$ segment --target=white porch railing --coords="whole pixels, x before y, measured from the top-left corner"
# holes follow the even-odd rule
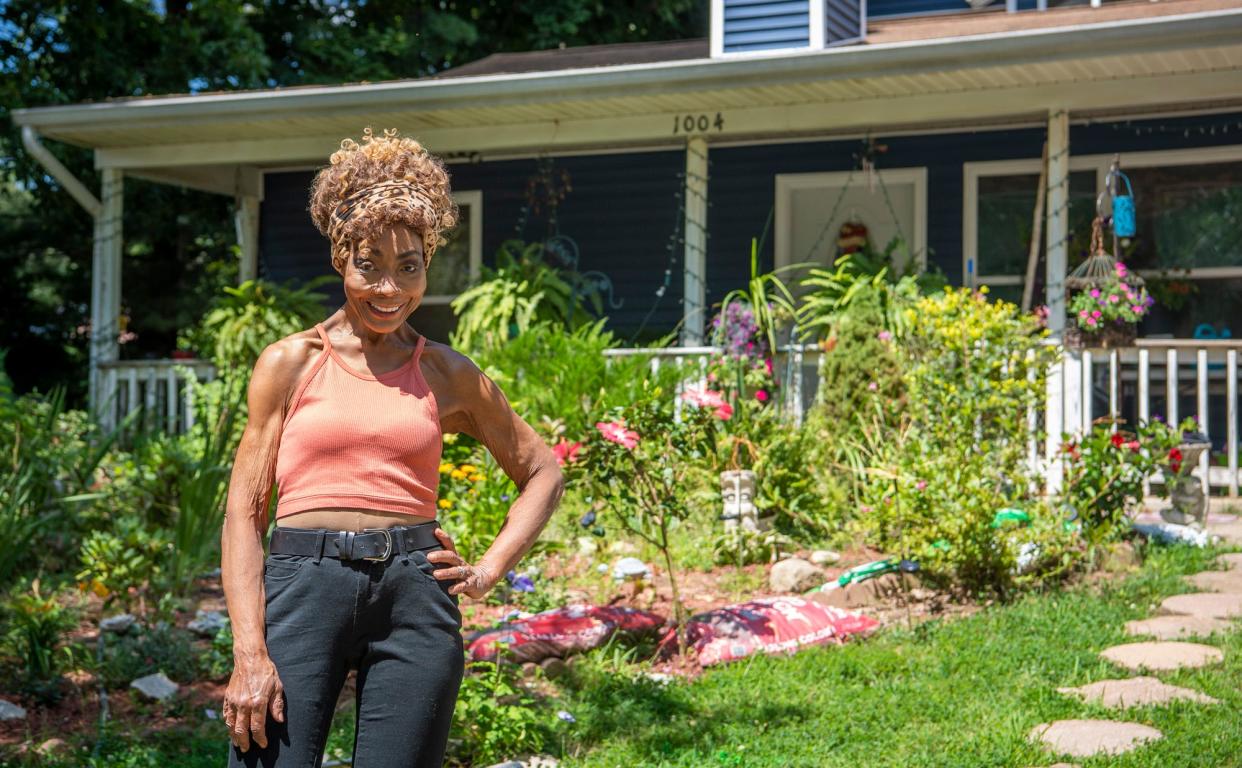
[[[1206,491],[1217,488],[1236,498],[1240,484],[1238,457],[1238,356],[1242,341],[1177,339],[1139,339],[1133,347],[1108,350],[1064,350],[1057,364],[1059,376],[1048,394],[1061,402],[1044,402],[1042,408],[1031,408],[1027,415],[1029,461],[1033,467],[1042,468],[1049,487],[1055,488],[1058,481],[1052,474],[1061,433],[1079,434],[1098,417],[1112,416],[1134,424],[1159,416],[1173,424],[1192,414],[1217,448],[1202,455],[1197,473]],[[786,395],[783,404],[786,414],[798,424],[815,399],[818,386],[818,359],[821,351],[817,345],[789,345],[779,348],[774,358],[774,370]],[[648,356],[653,373],[670,364],[685,371],[678,384],[678,395],[689,385],[703,385],[708,358],[724,351],[719,347],[621,348],[604,351],[605,357]],[[1042,418],[1045,431],[1053,436],[1041,457],[1037,431]],[[1216,465],[1212,457],[1224,456],[1225,466]]]
[[[100,425],[109,432],[131,414],[141,409],[145,410],[144,423],[150,428],[160,428],[170,433],[183,433],[194,425],[194,408],[185,379],[178,373],[178,368],[188,369],[201,381],[210,381],[215,375],[215,368],[209,361],[193,359],[164,359],[152,360],[113,361],[101,363],[101,402]]]
[[[1080,433],[1099,417],[1120,418],[1131,424],[1147,421],[1157,416],[1172,424],[1192,415],[1199,425],[1198,430],[1214,442],[1214,449],[1202,455],[1196,472],[1206,492],[1213,488],[1223,489],[1229,497],[1237,497],[1239,485],[1238,442],[1238,355],[1242,340],[1139,339],[1133,347],[1065,352],[1060,363],[1064,385],[1063,432]],[[1224,467],[1213,461],[1213,457],[1224,457]]]

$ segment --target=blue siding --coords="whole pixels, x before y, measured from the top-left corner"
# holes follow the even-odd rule
[[[681,319],[682,265],[680,250],[670,266],[667,245],[680,218],[675,199],[682,185],[684,153],[674,151],[555,158],[555,168],[568,170],[571,188],[558,210],[559,232],[572,238],[579,247],[581,271],[600,270],[611,278],[622,307],[608,312],[613,329],[628,337],[652,311],[644,337],[668,330]],[[261,275],[274,280],[305,279],[333,272],[329,262],[327,242],[311,224],[306,204],[312,172],[267,173],[261,216]],[[526,201],[527,182],[538,170],[534,159],[449,165],[453,189],[483,191],[483,261],[490,265],[501,242],[518,236],[534,241],[548,235],[547,219],[528,216],[524,233],[517,230]],[[671,266],[671,284],[657,304],[656,290]],[[333,286],[330,297],[333,308],[344,301],[340,286]],[[437,322],[432,338],[446,339],[441,323]]]
[[[723,0],[723,50],[730,53],[770,49],[806,47],[809,43],[810,0]]]
[[[971,10],[966,0],[867,0],[867,16],[873,18],[896,16],[912,16],[953,12],[966,12]],[[1031,10],[1036,8],[1037,0],[1019,0],[1018,5],[1019,10]],[[1004,0],[995,0],[987,9],[1004,11],[1005,5]],[[1086,0],[1079,3],[1050,0],[1049,6],[1076,4],[1086,4]]]

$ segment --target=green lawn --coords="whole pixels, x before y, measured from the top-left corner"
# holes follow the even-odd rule
[[[789,658],[764,657],[711,672],[696,682],[663,689],[643,679],[610,672],[602,662],[580,666],[565,704],[577,718],[571,744],[581,745],[565,766],[924,766],[1042,766],[1057,760],[1026,742],[1026,734],[1038,723],[1065,718],[1111,717],[1149,724],[1165,733],[1165,740],[1122,757],[1081,761],[1083,766],[1242,766],[1242,632],[1205,641],[1223,649],[1226,662],[1210,669],[1161,675],[1166,682],[1197,689],[1222,701],[1216,706],[1182,704],[1116,713],[1059,695],[1055,688],[1127,675],[1098,659],[1097,651],[1129,640],[1121,633],[1124,621],[1149,616],[1164,596],[1189,590],[1178,576],[1213,567],[1210,553],[1180,547],[1151,549],[1141,574],[1100,587],[1029,596],[1011,605],[992,608],[965,619],[924,624],[913,631],[891,630],[856,645],[813,649]]]

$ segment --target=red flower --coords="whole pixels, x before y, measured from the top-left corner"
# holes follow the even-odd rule
[[[1125,447],[1129,448],[1132,452],[1137,453],[1140,449],[1140,443],[1137,439],[1129,442],[1125,443]]]
[[[1112,434],[1110,438],[1110,441],[1114,447],[1120,448],[1125,441],[1125,440],[1121,433],[1117,432]]]
[[[1171,470],[1175,473],[1179,473],[1181,468],[1183,458],[1183,454],[1178,448],[1174,447],[1169,450],[1168,455]]]
[[[577,460],[577,455],[582,447],[582,442],[576,442],[570,443],[563,436],[559,442],[552,447],[553,452],[559,465],[563,466],[567,463],[572,463]]]
[[[604,438],[632,451],[637,445],[640,437],[637,432],[625,429],[624,422],[615,421],[613,422],[597,422],[595,426]]]

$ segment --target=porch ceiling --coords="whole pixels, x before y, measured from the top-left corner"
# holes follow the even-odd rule
[[[671,144],[685,140],[672,129],[677,116],[721,113],[724,126],[705,132],[709,141],[812,132],[1045,115],[1053,107],[1079,112],[1242,100],[1242,7],[1230,10],[1069,28],[849,47],[747,59],[695,60],[562,71],[130,100],[14,112],[15,121],[54,139],[96,149],[97,166],[150,170],[148,175],[205,189],[206,166],[231,164],[259,167],[321,162],[343,136],[357,135],[363,125],[399,127],[439,152],[512,152]]]

